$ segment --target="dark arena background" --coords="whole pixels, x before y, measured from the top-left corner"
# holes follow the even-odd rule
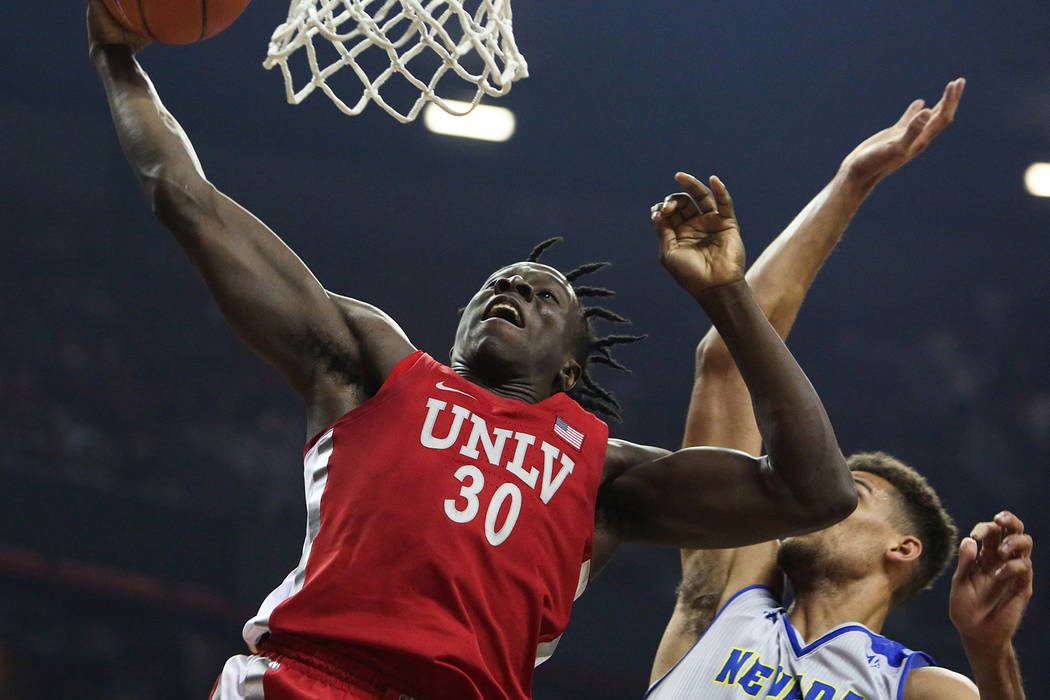
[[[209,178],[283,236],[330,289],[375,303],[398,319],[416,345],[444,359],[461,306],[490,272],[553,234],[567,238],[544,259],[565,269],[593,259],[615,263],[594,281],[619,291],[611,305],[650,338],[617,351],[634,375],[595,371],[627,409],[612,435],[669,447],[679,444],[691,381],[693,348],[709,324],[658,263],[647,207],[673,190],[675,169],[722,176],[733,194],[751,261],[833,175],[842,157],[862,138],[893,122],[914,97],[935,101],[950,78],[969,80],[955,123],[918,159],[882,183],[862,208],[807,299],[789,343],[826,403],[844,451],[883,449],[924,471],[963,530],[1007,507],[1022,517],[1035,539],[1035,595],[1015,642],[1031,698],[1046,697],[1050,531],[1046,515],[1050,462],[1050,200],[1028,193],[1023,176],[1030,163],[1050,160],[1050,6],[1045,2],[752,2],[709,5],[681,0],[599,3],[514,1],[515,33],[532,75],[495,103],[516,113],[517,132],[502,144],[431,134],[420,121],[402,126],[373,105],[360,117],[345,117],[319,92],[296,108],[285,104],[281,76],[260,67],[270,34],[288,10],[285,0],[255,0],[231,30],[195,46],[151,46],[140,57],[166,103],[192,138]],[[168,234],[155,222],[117,145],[101,87],[87,58],[82,4],[3,3],[0,15],[15,41],[1,79],[3,238],[0,493],[0,699],[103,698],[114,700],[204,698],[227,656],[241,652],[240,625],[300,558],[304,518],[301,465],[304,424],[298,401],[274,372],[239,346]],[[535,674],[537,700],[641,698],[657,643],[673,606],[679,566],[676,550],[626,548],[580,599],[557,654]],[[885,633],[963,673],[969,670],[947,615],[947,579],[890,618]]]

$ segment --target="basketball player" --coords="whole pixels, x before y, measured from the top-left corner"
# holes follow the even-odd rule
[[[911,699],[1024,698],[1011,640],[1032,591],[1031,540],[1018,517],[1003,511],[990,522],[978,524],[963,541],[951,590],[950,614],[964,645],[978,685],[953,672],[933,666],[931,658],[877,635],[888,613],[931,583],[948,566],[954,546],[955,528],[932,489],[916,472],[885,453],[853,455],[849,460],[859,497],[858,509],[841,523],[821,531],[744,548],[682,552],[683,577],[677,604],[656,654],[648,698],[707,699],[762,697],[805,700]],[[961,79],[949,83],[924,128],[914,128],[914,117],[923,105],[915,101],[895,125],[868,138],[845,159],[838,174],[761,256],[747,275],[761,305],[780,334],[786,335],[815,276],[864,198],[881,178],[912,159],[952,120],[965,85]],[[695,383],[684,442],[758,451],[762,442],[751,416],[748,396],[727,349],[713,329],[698,346]],[[653,208],[658,222],[667,212],[692,205],[686,198],[673,198]],[[797,594],[787,614],[780,605],[784,574]]]
[[[585,308],[578,297],[604,291],[572,283],[602,265],[586,265],[566,275],[534,259],[493,272],[462,311],[448,368],[415,348],[390,316],[364,302],[329,294],[275,233],[209,183],[183,131],[162,104],[133,53],[145,43],[126,35],[95,0],[88,6],[89,52],[105,89],[119,141],[157,217],[184,250],[230,324],[248,346],[278,370],[304,401],[308,439],[304,455],[308,527],[301,561],[246,625],[243,636],[254,654],[230,658],[214,688],[212,698],[310,697],[528,698],[535,664],[550,655],[569,617],[571,603],[621,541],[697,547],[748,544],[826,526],[852,512],[858,497],[819,398],[752,298],[743,276],[743,251],[728,191],[715,177],[709,188],[681,172],[702,213],[692,231],[660,234],[662,263],[711,318],[730,347],[751,392],[770,456],[760,459],[724,449],[665,450],[609,439],[606,425],[567,394],[614,415],[618,405],[587,375],[590,361],[618,365],[608,351],[624,337],[595,338],[591,318],[620,319],[610,312]]]

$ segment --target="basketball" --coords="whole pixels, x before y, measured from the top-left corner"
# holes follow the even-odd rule
[[[143,37],[170,44],[187,44],[212,37],[230,26],[247,6],[250,0],[103,0],[111,15],[127,29]]]

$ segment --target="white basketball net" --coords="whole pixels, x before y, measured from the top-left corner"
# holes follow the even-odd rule
[[[433,101],[451,114],[467,114],[485,94],[496,97],[508,93],[514,80],[528,77],[527,65],[513,38],[510,0],[431,0],[425,5],[417,0],[292,0],[287,21],[276,28],[271,38],[264,68],[279,65],[283,74],[288,102],[297,105],[318,87],[345,113],[357,116],[371,100],[402,122],[412,121],[426,102]],[[388,79],[399,74],[422,93],[412,106],[403,113],[386,102],[379,92]],[[435,92],[438,83],[450,71],[475,87],[468,108],[454,108]],[[328,80],[343,67],[351,67],[363,85],[363,92],[352,106],[336,95]],[[296,90],[288,63],[289,56],[303,47],[312,76],[302,87]],[[390,66],[371,77],[358,60],[362,53],[373,46],[386,53]],[[331,61],[319,57],[316,42],[330,41],[335,52],[322,45]],[[478,67],[473,74],[463,64],[467,57]],[[410,62],[417,59],[417,70],[426,70],[427,75],[414,74]],[[431,67],[424,69],[418,64],[430,62]],[[474,7],[473,11],[464,8],[465,3]]]

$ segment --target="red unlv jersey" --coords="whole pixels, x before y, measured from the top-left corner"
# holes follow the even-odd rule
[[[326,666],[338,666],[340,656],[393,678],[423,698],[529,699],[534,666],[549,657],[568,621],[572,602],[583,590],[589,575],[596,499],[607,443],[608,427],[562,392],[535,404],[496,396],[419,351],[399,362],[376,395],[341,418],[307,445],[304,458],[308,519],[307,534],[300,565],[265,599],[257,617],[245,624],[244,637],[253,650],[269,631],[276,639],[294,639],[300,656],[324,658]]]

